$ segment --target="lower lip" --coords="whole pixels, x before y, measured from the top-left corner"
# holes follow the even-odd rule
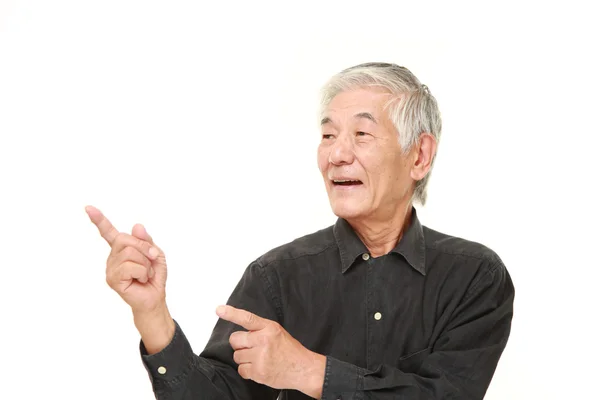
[[[339,190],[345,190],[343,191],[350,190],[355,190],[362,187],[363,185],[364,184],[346,185],[340,185],[332,184],[333,188]]]

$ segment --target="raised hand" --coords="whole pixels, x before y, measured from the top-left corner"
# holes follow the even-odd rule
[[[119,232],[103,214],[95,207],[89,206],[85,208],[90,219],[97,227],[101,236],[105,239],[111,248],[106,264],[106,278],[108,285],[120,295],[126,303],[130,305],[135,312],[145,312],[152,311],[165,301],[165,289],[167,273],[166,260],[163,252],[153,242],[150,236],[142,225],[137,224],[133,227],[131,235]]]
[[[142,225],[137,224],[133,227],[131,235],[119,232],[103,214],[96,207],[88,206],[86,211],[90,219],[96,226],[100,234],[106,241],[111,248],[106,264],[106,280],[109,286],[120,295],[123,299],[132,309],[136,326],[149,353],[155,353],[168,345],[174,332],[174,324],[166,306],[166,296],[165,291],[167,275],[167,268],[165,256],[162,250],[158,247]]]

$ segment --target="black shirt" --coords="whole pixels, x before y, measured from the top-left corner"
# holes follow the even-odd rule
[[[507,270],[498,255],[484,245],[440,233],[421,225],[413,207],[411,223],[394,249],[384,256],[373,258],[348,223],[340,218],[335,225],[269,251],[248,266],[227,303],[280,323],[291,335],[309,349],[327,357],[322,399],[483,399],[509,336],[513,311],[514,288]],[[205,349],[199,356],[195,355],[178,323],[173,341],[162,351],[149,356],[141,343],[141,353],[158,399],[218,399],[257,400],[276,399],[297,400],[310,398],[295,390],[276,390],[239,377],[229,341],[230,334],[243,328],[219,318]]]

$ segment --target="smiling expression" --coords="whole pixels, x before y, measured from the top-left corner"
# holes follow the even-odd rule
[[[324,179],[331,206],[335,215],[347,219],[357,219],[379,215],[385,215],[407,201],[414,183],[411,177],[411,153],[405,154],[399,143],[397,130],[390,120],[385,105],[390,101],[390,94],[380,89],[370,88],[345,91],[335,96],[329,104],[321,122],[322,139],[318,149],[318,165]]]

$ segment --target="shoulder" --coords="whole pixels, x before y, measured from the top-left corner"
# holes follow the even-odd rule
[[[483,262],[487,264],[491,267],[502,262],[500,256],[492,249],[483,243],[440,232],[423,225],[423,229],[426,251],[429,253],[436,253],[440,255],[445,255],[466,260],[470,259],[474,262]]]
[[[479,242],[439,232],[427,227],[423,227],[426,250],[426,258],[430,259],[431,265],[444,275],[449,271],[453,271],[454,279],[469,283],[467,292],[471,294],[478,290],[488,289],[492,287],[502,289],[502,294],[514,293],[514,288],[509,274],[503,261],[497,252],[486,245]]]
[[[274,248],[262,255],[255,262],[262,266],[267,266],[276,262],[300,259],[321,254],[336,245],[335,238],[333,232],[333,226],[328,227],[300,237],[292,241]]]

